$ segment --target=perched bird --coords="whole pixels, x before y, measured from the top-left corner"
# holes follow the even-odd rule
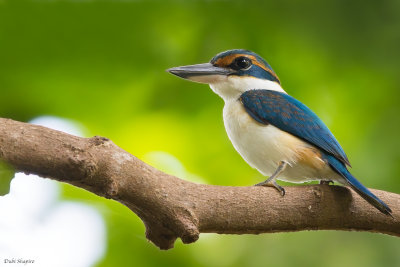
[[[219,53],[208,63],[169,68],[167,71],[179,77],[196,82],[209,84],[212,90],[224,100],[223,118],[225,127],[230,140],[235,148],[248,164],[269,178],[257,185],[274,187],[284,196],[285,190],[276,183],[276,179],[298,183],[307,181],[318,180],[322,183],[328,183],[334,181],[348,185],[362,197],[384,214],[390,215],[392,211],[387,205],[364,186],[349,172],[346,166],[351,166],[343,149],[325,124],[319,119],[317,115],[301,102],[286,93],[280,84],[280,80],[267,62],[257,54],[247,50],[237,49]]]

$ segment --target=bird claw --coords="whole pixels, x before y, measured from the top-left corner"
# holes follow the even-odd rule
[[[285,192],[286,193],[284,188],[278,185],[278,188],[277,189],[280,193],[282,197],[285,196]]]
[[[263,182],[256,184],[256,186],[264,186],[273,187],[283,196],[285,195],[285,191],[283,187],[282,187],[276,183],[276,178],[280,175],[278,174],[282,173],[287,165],[287,162],[283,161],[281,161],[278,166],[278,167],[274,173],[266,180]]]
[[[330,180],[320,180],[320,184],[323,185],[330,185],[331,183],[334,184],[334,181]]]
[[[263,186],[272,187],[276,189],[281,195],[282,196],[286,195],[285,194],[285,190],[282,186],[278,185],[275,181],[266,181],[259,183],[254,186]]]

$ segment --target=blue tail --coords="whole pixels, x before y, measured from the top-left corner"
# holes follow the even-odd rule
[[[343,177],[345,178],[353,190],[355,191],[363,198],[383,213],[391,216],[392,210],[381,200],[376,196],[367,188],[358,181],[347,169],[343,163],[331,155],[325,154],[325,158],[328,162],[332,168],[334,170]]]

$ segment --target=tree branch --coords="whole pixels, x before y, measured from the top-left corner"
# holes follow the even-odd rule
[[[22,172],[35,174],[71,184],[83,188],[100,196],[116,200],[128,207],[142,219],[145,225],[147,238],[161,249],[171,249],[178,236],[185,243],[195,242],[201,233],[242,234],[252,234],[309,230],[348,230],[378,232],[400,237],[400,195],[393,193],[376,190],[371,190],[393,209],[393,218],[384,215],[348,188],[340,186],[316,185],[286,187],[286,194],[283,198],[272,188],[248,186],[242,187],[220,186],[197,184],[180,179],[162,172],[146,164],[117,146],[105,137],[81,138],[43,127],[0,118],[0,158]]]

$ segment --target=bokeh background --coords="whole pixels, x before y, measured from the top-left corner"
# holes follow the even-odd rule
[[[183,179],[210,184],[243,186],[257,183],[264,178],[246,164],[232,147],[226,135],[222,120],[223,102],[207,86],[184,81],[164,72],[168,67],[206,62],[218,52],[234,48],[243,48],[255,51],[266,59],[278,74],[285,89],[312,109],[326,122],[345,149],[353,166],[352,173],[369,187],[400,193],[400,103],[400,1],[331,0],[277,1],[199,1],[170,0],[158,1],[34,0],[28,1],[0,0],[0,116],[22,121],[46,119],[74,125],[82,136],[100,135],[108,137],[121,147],[148,163]],[[97,247],[96,253],[67,254],[73,266],[362,266],[400,266],[400,240],[380,234],[330,231],[269,234],[254,236],[202,235],[196,243],[184,246],[179,239],[172,250],[160,251],[145,239],[143,225],[138,217],[119,203],[101,198],[85,191],[65,184],[56,183],[58,195],[53,204],[45,206],[38,216],[35,227],[41,226],[56,204],[75,203],[95,214],[98,232],[89,247]],[[66,237],[78,245],[86,240],[79,225],[89,221],[85,216],[72,216],[76,228],[56,220],[52,227],[63,233],[60,238],[44,239],[41,231],[32,238],[30,246],[43,248],[42,254],[29,255],[39,266],[62,246]],[[0,243],[0,255],[27,258],[26,238],[33,226],[26,226],[18,244]],[[33,200],[39,198],[43,189],[33,186],[22,192]],[[0,229],[7,233],[6,225],[0,222]],[[9,209],[4,217],[11,217],[14,211]],[[66,261],[59,255],[59,264]],[[12,222],[23,220],[17,216]],[[12,233],[20,234],[17,227]],[[4,202],[6,197],[0,198],[0,204]],[[44,233],[48,227],[41,227]],[[47,250],[49,243],[53,250]]]

